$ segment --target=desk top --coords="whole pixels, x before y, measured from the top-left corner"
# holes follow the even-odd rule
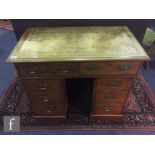
[[[131,32],[127,27],[123,26],[92,26],[88,27],[57,27],[51,28],[53,27],[39,28],[31,28],[27,29],[6,61],[11,63],[22,62],[54,62],[77,61],[101,61],[124,60],[148,60],[149,58],[139,43]]]

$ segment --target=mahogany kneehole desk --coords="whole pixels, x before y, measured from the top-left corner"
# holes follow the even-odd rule
[[[122,109],[128,97],[131,85],[139,69],[141,62],[145,60],[149,60],[148,56],[130,31],[126,26],[111,26],[109,27],[99,26],[93,27],[70,27],[38,28],[31,28],[27,29],[10,55],[7,60],[7,62],[14,63],[20,78],[23,83],[26,92],[29,99],[32,113],[34,117],[43,118],[63,119],[67,117],[68,101],[68,94],[66,91],[66,79],[87,78],[93,79],[93,87],[91,95],[91,107],[89,113],[90,118],[95,119],[116,119],[122,118]]]

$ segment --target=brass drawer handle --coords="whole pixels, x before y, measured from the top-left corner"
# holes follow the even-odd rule
[[[50,109],[46,109],[46,113],[52,113],[52,110]]]
[[[116,81],[112,81],[112,82],[107,84],[108,87],[113,88],[118,87],[118,83]]]
[[[38,84],[38,88],[41,90],[47,90],[47,84]]]
[[[64,74],[69,72],[71,68],[67,66],[63,66],[65,67],[61,67],[57,69],[62,73],[64,73]]]
[[[107,105],[108,106],[105,106],[103,107],[104,111],[108,112],[112,111],[112,107]]]
[[[32,67],[28,69],[28,73],[31,74],[36,74],[38,69],[37,67]]]
[[[100,106],[101,110],[102,109],[107,112],[113,111],[112,110],[112,106],[111,106],[107,104],[103,105],[102,103]]]
[[[64,73],[64,74],[69,72],[69,70],[63,70],[60,72]]]
[[[106,98],[104,99],[108,100],[112,100],[116,98],[113,94],[111,94],[104,97]]]
[[[87,65],[87,69],[86,67],[87,71],[91,72],[95,72],[100,69],[99,68],[99,67],[95,65],[89,65],[88,67]]]
[[[41,98],[43,102],[48,102],[49,100],[49,96],[42,96]]]
[[[130,69],[131,66],[128,64],[122,64],[124,65],[120,65],[119,67],[121,71],[125,71]]]

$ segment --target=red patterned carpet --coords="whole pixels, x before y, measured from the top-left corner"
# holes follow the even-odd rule
[[[137,129],[146,131],[151,130],[155,131],[155,100],[150,90],[141,73],[139,73],[137,77],[134,81],[132,87],[129,97],[124,107],[123,111],[124,119],[120,121],[101,120],[95,121],[90,120],[84,113],[76,113],[68,112],[68,119],[61,121],[54,121],[50,120],[46,121],[41,121],[33,118],[30,110],[29,109],[29,103],[22,85],[17,75],[13,79],[2,101],[0,109],[0,116],[13,115],[17,115],[21,116],[21,122],[22,130],[36,130],[40,129],[44,130],[45,129],[84,129],[109,130],[139,130]],[[2,128],[2,116],[0,122]]]
[[[10,20],[4,19],[0,19],[0,28],[8,30],[11,30],[12,32],[13,28]]]

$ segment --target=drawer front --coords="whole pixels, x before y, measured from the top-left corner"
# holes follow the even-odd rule
[[[113,91],[118,91],[119,88],[119,91],[123,91],[122,92],[127,90],[131,87],[132,81],[133,83],[134,78],[130,78],[124,77],[126,78],[122,77],[124,78],[119,77],[121,78],[115,78],[110,77],[106,78],[97,78],[96,81],[96,91],[98,92]]]
[[[122,112],[123,106],[112,105],[110,104],[97,104],[93,107],[92,111],[92,114],[103,115],[118,115],[122,114]],[[121,104],[122,105],[122,103],[118,103]]]
[[[131,75],[135,75],[137,72],[139,68],[140,63],[138,62],[107,62],[104,64],[104,68],[105,72],[104,74],[109,74],[113,75],[117,74],[124,75],[129,75],[127,74]]]
[[[128,96],[128,92],[121,93],[119,92],[115,93],[117,92],[108,92],[104,93],[96,93],[95,100],[96,103],[101,102],[107,102],[114,103],[114,104],[118,102],[116,101],[125,101],[126,100]]]
[[[45,116],[61,116],[66,115],[66,106],[64,105],[49,105],[51,106],[47,105],[39,105],[33,104],[35,105],[31,105],[31,110],[34,115]]]
[[[103,72],[104,62],[93,62],[95,63],[91,62],[85,62],[87,63],[84,62],[82,63],[80,63],[80,74],[83,75],[103,75]]]
[[[60,93],[58,94],[62,93],[62,90],[63,92],[65,86],[64,79],[54,79],[50,78],[52,79],[26,79],[22,80],[24,85],[24,86],[28,92],[33,93],[52,93],[50,94]]]
[[[138,62],[97,62],[91,63],[93,62],[88,62],[86,63],[81,63],[80,66],[80,74],[83,75],[135,75],[137,73],[139,66],[140,63]]]
[[[78,68],[79,68],[77,63],[28,63],[30,64],[27,63],[23,64],[15,64],[16,67],[18,72],[19,73],[21,77],[45,77],[56,76],[60,76],[77,75],[78,73]]]
[[[65,100],[64,98],[64,94],[57,95],[57,93],[55,96],[50,94],[29,94],[30,102],[31,100],[31,105],[39,105],[43,106],[46,105],[53,106],[62,105],[64,104],[64,100]]]

